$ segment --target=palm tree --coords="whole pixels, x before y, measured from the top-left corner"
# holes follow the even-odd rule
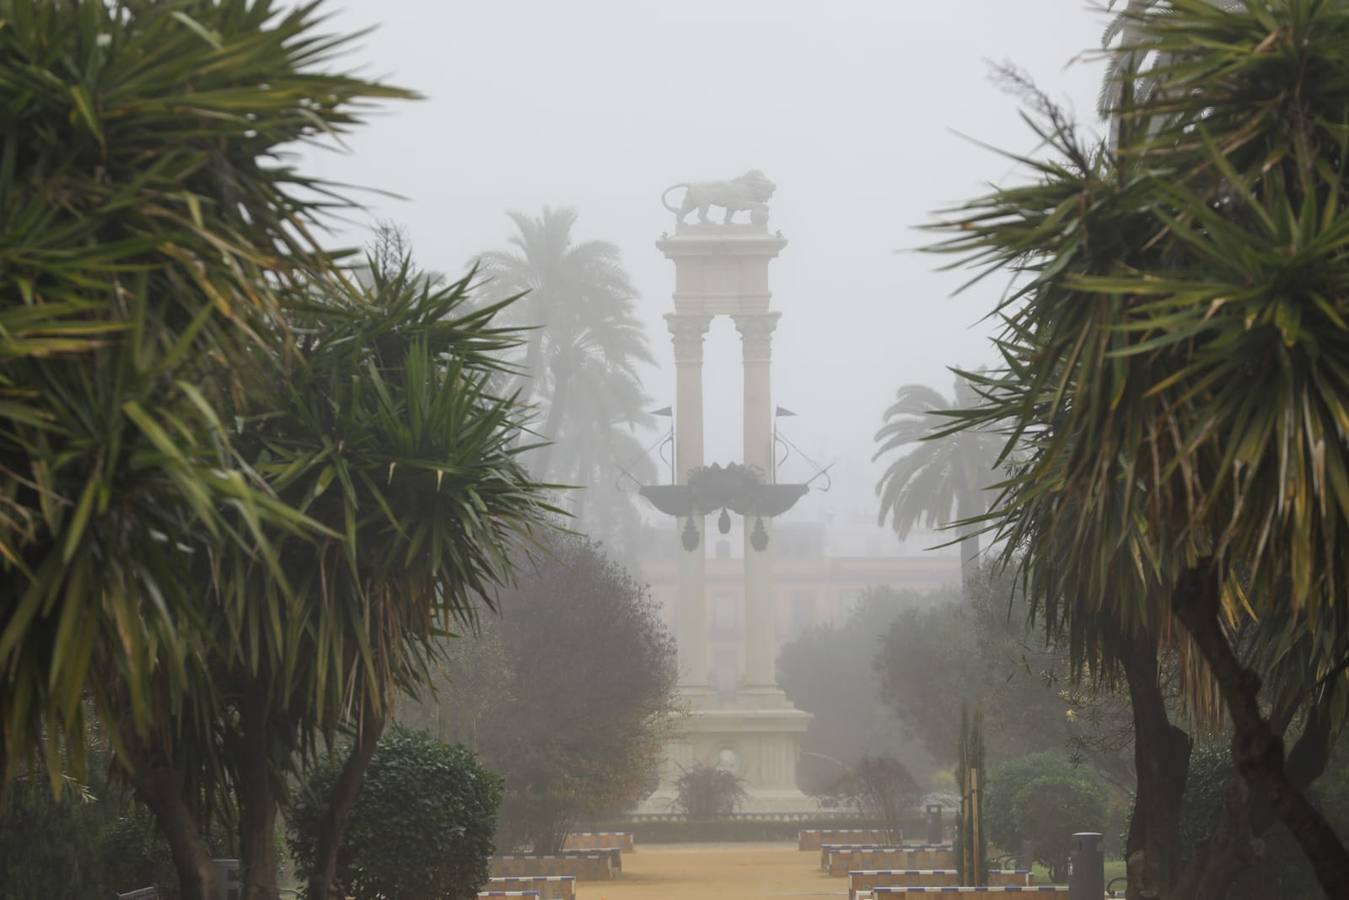
[[[616,245],[602,241],[573,242],[572,230],[578,216],[574,209],[545,207],[537,219],[516,211],[508,214],[518,230],[509,240],[515,249],[484,253],[478,261],[490,291],[499,297],[525,294],[510,310],[516,323],[532,329],[525,344],[518,387],[523,402],[534,401],[543,416],[537,432],[551,444],[535,452],[532,466],[539,478],[561,480],[575,479],[583,487],[613,483],[634,444],[630,437],[650,421],[644,410],[648,401],[637,373],[638,364],[654,362],[634,307],[636,292],[622,266]],[[584,495],[577,495],[577,510],[585,509]]]
[[[246,898],[276,897],[271,838],[283,786],[296,760],[276,748],[303,748],[318,730],[330,738],[342,724],[355,732],[318,837],[308,895],[331,897],[343,829],[398,690],[415,691],[429,680],[434,638],[472,631],[480,611],[494,609],[495,590],[511,579],[513,552],[554,519],[543,490],[521,466],[520,406],[492,392],[501,352],[517,344],[520,332],[496,325],[500,309],[472,303],[469,277],[445,285],[416,270],[405,250],[368,267],[369,285],[354,280],[289,309],[296,338],[293,356],[276,347],[270,377],[253,386],[235,421],[243,421],[240,445],[277,497],[327,528],[327,539],[314,541],[277,535],[272,541],[292,578],[289,592],[281,590],[262,567],[239,559],[228,579],[235,603],[272,627],[261,646],[238,650],[218,663],[237,687],[237,722],[226,729],[231,759],[236,762]]]
[[[900,540],[905,539],[915,524],[930,528],[956,526],[961,549],[962,584],[967,586],[978,566],[979,526],[973,521],[987,512],[986,492],[993,481],[994,464],[1002,447],[998,437],[983,431],[962,431],[946,435],[955,422],[950,411],[972,406],[976,398],[967,380],[958,377],[955,383],[955,399],[950,403],[934,389],[916,383],[899,388],[895,401],[884,413],[886,424],[874,437],[879,445],[872,461],[893,453],[901,447],[918,442],[919,446],[890,463],[876,488],[880,501],[879,521],[883,526],[888,518]]]

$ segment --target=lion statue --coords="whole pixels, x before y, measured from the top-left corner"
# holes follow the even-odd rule
[[[680,224],[684,224],[687,215],[694,210],[698,210],[698,222],[705,224],[709,223],[708,210],[713,205],[725,208],[724,224],[732,224],[735,213],[742,210],[749,211],[752,223],[762,224],[767,221],[767,202],[775,192],[775,185],[760,170],[751,170],[743,175],[728,181],[714,181],[675,184],[662,193],[661,200],[666,209],[675,213]],[[683,200],[679,207],[672,206],[667,199],[670,193],[681,188],[685,190]]]

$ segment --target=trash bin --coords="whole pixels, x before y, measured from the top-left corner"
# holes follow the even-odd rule
[[[928,845],[939,845],[943,843],[942,806],[935,804],[926,805],[927,841]]]
[[[1077,833],[1072,836],[1070,854],[1069,887],[1069,900],[1100,900],[1105,896],[1104,857],[1101,833]]]
[[[216,869],[219,900],[242,900],[243,890],[240,861],[236,859],[213,859],[213,863]]]

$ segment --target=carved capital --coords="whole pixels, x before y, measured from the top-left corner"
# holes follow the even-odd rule
[[[781,314],[776,312],[759,314],[732,316],[742,339],[742,349],[744,362],[749,363],[754,362],[765,363],[771,361],[771,346],[772,336]]]
[[[665,318],[672,337],[676,364],[702,364],[704,340],[710,325],[711,317],[707,316],[682,314],[666,314]]]

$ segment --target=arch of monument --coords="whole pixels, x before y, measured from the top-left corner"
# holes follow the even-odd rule
[[[744,780],[747,796],[742,812],[787,813],[816,810],[817,803],[798,789],[796,777],[800,737],[813,717],[791,705],[777,684],[775,669],[775,612],[771,515],[757,516],[753,537],[747,513],[744,531],[744,670],[733,698],[713,690],[709,677],[705,518],[700,512],[683,521],[684,549],[679,551],[677,633],[681,693],[688,711],[676,724],[677,733],[667,745],[659,790],[643,804],[642,812],[666,812],[681,771],[698,762],[730,769]],[[745,199],[737,192],[745,179],[760,179],[749,187],[772,184],[755,171],[732,182],[688,186],[682,211],[669,206],[677,215],[675,233],[665,235],[655,245],[675,266],[674,311],[665,316],[673,342],[676,371],[675,426],[675,480],[684,487],[704,467],[703,366],[704,339],[714,316],[731,317],[741,338],[743,366],[743,464],[762,479],[772,480],[774,444],[771,386],[772,338],[781,314],[772,309],[767,268],[788,243],[781,233],[768,233],[766,195]],[[708,204],[726,208],[724,223],[706,221]],[[751,223],[734,223],[735,209],[750,210]],[[686,223],[683,216],[701,205],[699,222]]]

